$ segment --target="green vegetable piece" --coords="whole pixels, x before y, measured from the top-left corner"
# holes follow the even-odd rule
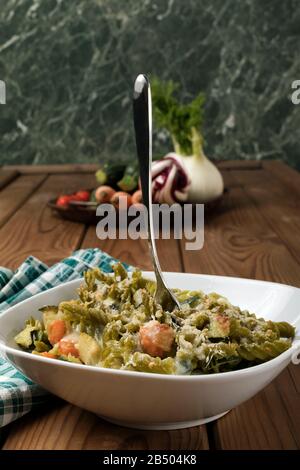
[[[21,331],[14,339],[16,343],[20,346],[25,349],[30,349],[33,345],[33,332],[37,331],[35,326],[27,325],[24,330]]]
[[[245,326],[241,326],[241,321],[235,318],[231,318],[230,323],[230,338],[239,341],[243,338],[251,338],[252,334],[251,329]]]
[[[95,174],[97,182],[101,185],[102,185],[106,183],[108,178],[107,175],[103,169],[99,169]]]
[[[45,306],[39,309],[42,313],[51,312],[55,313],[55,315],[58,311],[58,307],[53,305],[47,305],[49,306]]]
[[[131,164],[126,167],[124,174],[122,178],[117,184],[119,188],[123,191],[129,192],[132,191],[137,188],[138,184],[139,173],[137,164],[135,165]]]
[[[62,355],[58,356],[58,360],[59,359],[63,361],[75,363],[82,364],[82,362],[78,358],[73,356],[70,354],[66,355]]]
[[[53,347],[49,344],[44,343],[46,342],[36,340],[38,341],[34,341],[34,343],[35,351],[40,353],[43,352],[47,352]]]
[[[123,280],[127,278],[127,272],[123,265],[120,263],[118,263],[113,266],[113,269],[116,277],[120,277],[122,281]]]
[[[281,337],[292,338],[294,338],[295,334],[295,327],[289,324],[288,322],[283,321],[281,322],[274,322],[278,329]]]
[[[204,349],[205,356],[205,360],[200,360],[198,365],[203,372],[208,373],[216,373],[229,371],[235,369],[241,361],[241,358],[238,352],[238,345],[233,343],[228,344],[223,342],[218,342],[218,343],[206,345]]]
[[[97,202],[96,195],[95,197],[96,190],[93,190],[90,195],[90,202]]]
[[[200,295],[198,294],[187,298],[181,303],[186,304],[187,304],[191,307],[196,307],[194,306],[198,305],[200,299]]]
[[[104,165],[99,168],[95,175],[97,181],[100,185],[105,184],[112,186],[115,186],[120,179],[122,178],[126,167],[126,163],[124,162],[106,162]]]
[[[137,371],[153,373],[164,374],[175,374],[175,363],[174,359],[169,357],[164,359],[160,359],[159,357],[153,357],[147,354],[141,353],[136,351],[133,355],[129,365],[127,368],[132,369]]]
[[[86,333],[81,333],[80,335],[78,344],[79,356],[81,360],[84,364],[91,365],[95,365],[99,363],[101,356],[101,350],[99,345],[97,341]]]
[[[219,314],[215,316],[210,320],[210,324],[208,332],[208,338],[224,338],[229,336],[230,330],[230,319],[224,315]]]
[[[42,312],[43,321],[46,329],[47,329],[48,325],[55,319],[58,312],[58,307],[56,306],[45,306],[41,308],[38,310]]]
[[[129,192],[133,190],[137,187],[138,181],[136,177],[129,175],[124,175],[122,179],[117,183],[118,186],[122,191]]]
[[[33,344],[34,340],[39,339],[43,336],[42,325],[40,321],[34,319],[34,318],[30,317],[26,322],[25,324],[25,328],[17,335],[16,335],[14,339],[16,343],[20,346],[25,349],[29,349],[33,347]]]

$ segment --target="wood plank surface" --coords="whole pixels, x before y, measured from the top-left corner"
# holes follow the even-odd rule
[[[2,189],[10,183],[19,176],[19,171],[14,168],[15,169],[9,169],[5,170],[2,168],[0,168],[0,190]]]
[[[138,450],[182,450],[208,449],[208,441],[205,429],[193,428],[186,430],[162,431],[145,431],[129,429],[111,424],[90,413],[61,401],[60,401],[26,416],[13,425],[6,442],[3,447],[4,450],[27,450],[31,449],[46,450]]]
[[[108,253],[116,258],[121,260],[131,265],[144,270],[153,270],[149,252],[148,244],[146,240],[118,240],[99,240],[96,235],[95,227],[92,226],[88,228],[82,243],[82,248],[97,247]],[[179,241],[174,239],[166,240],[158,239],[156,243],[162,269],[165,271],[182,271],[182,262],[179,250]]]
[[[200,251],[184,251],[185,240],[181,242],[183,253],[184,266],[186,272],[213,274],[235,276],[273,281],[296,285],[300,285],[299,264],[267,223],[243,189],[239,187],[233,187],[224,198],[223,204],[216,212],[205,217],[205,239],[204,248]]]
[[[219,168],[222,169],[228,169],[233,170],[238,169],[245,170],[254,169],[258,169],[262,167],[262,162],[257,160],[239,161],[241,160],[223,160],[225,161],[220,161],[216,162]]]
[[[300,195],[300,173],[296,170],[290,167],[286,164],[280,161],[267,161],[263,163],[263,167],[270,173],[277,177],[281,182],[285,184],[290,191],[294,191],[296,194]]]
[[[19,210],[18,209],[5,225],[0,230],[0,264],[5,265],[11,268],[16,268],[28,255],[34,255],[46,263],[51,264],[68,255],[75,249],[79,247],[86,228],[82,225],[74,222],[65,221],[55,214],[47,206],[47,201],[56,196],[61,192],[65,191],[67,185],[71,192],[72,191],[91,184],[92,175],[86,175],[76,174],[67,176],[67,183],[65,175],[51,175],[45,181],[32,195]]]
[[[296,399],[298,404],[298,412],[299,410],[299,401],[300,397],[296,395],[294,390],[291,386],[291,381],[288,376],[288,372],[284,372],[283,374],[252,399],[234,409],[227,415],[212,424],[214,437],[216,444],[216,448],[226,450],[276,450],[287,449],[291,450],[299,449],[299,414],[293,417],[289,414],[291,410],[287,408],[284,400],[289,399]],[[283,388],[288,393],[282,393]]]
[[[298,394],[300,394],[300,378],[299,365],[290,365],[289,368],[289,372],[291,376],[294,386]],[[300,415],[300,411],[299,409],[299,413]]]
[[[233,177],[240,186],[243,186],[244,190],[273,231],[277,234],[283,244],[285,244],[294,257],[300,262],[299,237],[296,235],[300,233],[300,195],[293,191],[273,174],[265,169],[251,171],[237,171],[231,172]],[[300,187],[300,175],[299,177],[299,189]]]
[[[54,174],[75,173],[92,173],[96,172],[100,165],[101,161],[99,163],[81,164],[80,163],[74,164],[33,165],[18,165],[17,170],[19,172],[22,174],[32,174],[36,173],[49,174],[56,173]],[[253,169],[257,169],[262,167],[262,161],[250,160],[248,161],[216,161],[217,166],[224,170],[229,169],[239,169],[244,170]],[[4,165],[1,170],[8,172],[12,172],[16,171],[16,167],[13,165]]]
[[[72,174],[76,173],[81,174],[94,174],[97,169],[99,168],[99,164],[55,164],[53,165],[18,165],[17,170],[22,174]],[[14,171],[16,167],[14,166],[6,165],[2,167],[2,171]]]
[[[47,175],[41,175],[20,176],[16,179],[8,186],[3,189],[0,194],[0,227],[4,225],[8,220],[26,201],[34,192],[38,187],[47,177]]]

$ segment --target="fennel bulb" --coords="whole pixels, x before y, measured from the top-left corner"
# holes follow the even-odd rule
[[[152,181],[153,201],[171,204],[175,202],[182,202],[205,203],[220,197],[224,190],[224,185],[222,175],[215,165],[205,156],[203,149],[203,138],[200,131],[203,121],[203,109],[204,97],[201,93],[188,104],[181,104],[174,95],[177,91],[178,85],[171,81],[163,82],[157,79],[153,79],[153,92],[154,116],[160,127],[168,130],[172,140],[175,152],[167,154],[162,160],[154,162],[152,172]]]

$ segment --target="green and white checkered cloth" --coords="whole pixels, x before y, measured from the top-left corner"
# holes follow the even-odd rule
[[[20,267],[14,272],[5,268],[0,267],[0,313],[12,306],[36,294],[65,282],[76,279],[81,277],[84,271],[90,268],[97,267],[106,272],[112,272],[112,266],[117,260],[98,249],[76,250],[70,257],[66,258],[49,268],[48,266],[32,256],[28,257]],[[33,408],[49,399],[49,394],[39,386],[23,375],[18,370],[2,357],[0,355],[0,427],[4,426],[29,412]],[[126,269],[131,270],[131,267],[123,263]]]

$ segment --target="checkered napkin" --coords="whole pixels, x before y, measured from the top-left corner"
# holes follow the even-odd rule
[[[76,279],[81,277],[84,271],[90,268],[98,267],[105,272],[112,272],[112,266],[117,260],[109,255],[98,249],[76,250],[70,257],[66,258],[49,268],[48,266],[32,256],[28,257],[15,272],[4,268],[0,267],[0,313],[12,306],[38,293],[58,285],[64,282]],[[47,400],[48,393],[39,386],[23,375],[14,367],[2,357],[0,355],[0,427],[4,426],[22,416],[28,412],[33,408]],[[130,271],[131,267],[123,263],[126,269]]]

